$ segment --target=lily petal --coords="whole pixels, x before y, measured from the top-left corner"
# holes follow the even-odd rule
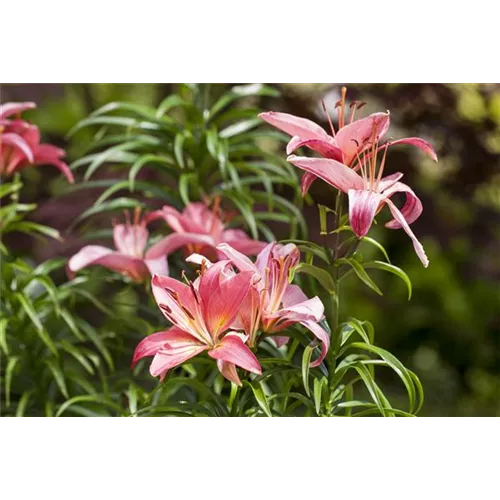
[[[259,253],[268,243],[249,238],[247,234],[243,230],[237,229],[229,229],[222,232],[222,241],[227,243],[235,249],[240,252],[246,255],[254,255]]]
[[[180,332],[182,331],[176,327],[173,327],[168,330],[155,333],[149,335],[140,341],[134,352],[131,367],[132,368],[136,365],[139,360],[145,357],[154,355],[165,346],[170,335]]]
[[[315,175],[334,187],[342,191],[347,192],[351,189],[363,189],[363,181],[361,177],[349,167],[337,161],[332,159],[299,157],[292,155],[286,159],[291,163],[297,167],[310,173]]]
[[[156,302],[166,318],[176,326],[182,330],[191,334],[203,342],[210,342],[210,337],[204,326],[201,309],[192,289],[187,285],[167,276],[161,276],[155,275],[152,280],[152,289]]]
[[[153,376],[160,376],[162,381],[168,370],[177,366],[199,354],[207,349],[207,345],[197,344],[189,339],[184,342],[179,338],[177,342],[174,339],[175,347],[165,348],[156,353],[150,366],[150,374]]]
[[[146,225],[132,224],[116,224],[113,229],[113,238],[115,246],[119,252],[128,255],[134,256],[139,258],[143,256],[145,248],[147,244],[149,233],[145,226]]]
[[[151,275],[155,275],[156,274],[161,276],[165,276],[169,274],[169,270],[168,263],[166,257],[161,257],[157,259],[145,259],[144,262],[148,269]]]
[[[208,355],[214,359],[225,361],[233,364],[253,373],[261,374],[262,370],[257,359],[253,353],[244,343],[240,336],[228,332],[216,347],[208,351]]]
[[[384,196],[375,192],[367,190],[349,190],[348,194],[349,200],[349,218],[351,226],[354,232],[358,237],[362,237],[366,235],[371,227],[377,210],[384,198]]]
[[[311,299],[285,307],[271,314],[267,315],[267,318],[273,319],[279,319],[278,328],[282,329],[294,323],[305,321],[319,321],[322,319],[324,312],[324,306],[320,299],[316,296]]]
[[[214,246],[214,240],[211,236],[191,233],[174,233],[167,236],[151,247],[146,253],[146,258],[151,259],[155,259],[167,255],[184,246],[191,244],[198,244],[210,246]]]
[[[34,154],[30,146],[26,140],[18,134],[12,133],[3,133],[1,136],[1,142],[2,146],[5,145],[10,146],[18,150],[25,156],[27,161],[32,164],[34,163]]]
[[[34,149],[34,163],[38,165],[52,165],[59,169],[63,173],[70,183],[74,183],[74,176],[67,164],[59,158],[66,156],[65,155],[65,151],[50,144],[38,144]]]
[[[242,385],[241,381],[237,373],[236,366],[232,363],[227,362],[220,359],[217,362],[217,366],[221,374],[227,379],[232,382],[241,387]]]
[[[413,223],[421,214],[424,209],[420,200],[409,186],[401,182],[397,182],[383,192],[383,195],[387,198],[398,192],[404,192],[406,195],[406,202],[400,210],[408,225],[409,224]],[[398,229],[402,227],[401,223],[398,220],[394,219],[385,224],[385,226],[391,229]]]
[[[305,172],[302,177],[301,182],[301,193],[303,197],[307,194],[312,184],[317,178],[317,176],[313,174]]]
[[[411,137],[409,138],[405,138],[399,139],[389,143],[388,144],[389,147],[402,144],[407,144],[412,145],[418,148],[428,155],[433,161],[437,162],[438,160],[437,154],[431,144],[424,140],[420,138],[416,137]]]
[[[390,122],[389,113],[374,113],[364,118],[357,120],[345,126],[338,131],[335,137],[335,142],[338,148],[342,149],[343,155],[343,163],[349,166],[359,153],[371,145],[370,143],[375,127],[375,132],[377,140],[381,138],[388,130]]]
[[[29,109],[37,108],[35,102],[11,102],[0,105],[0,119],[3,119],[14,114],[18,114]]]
[[[235,249],[227,243],[222,243],[216,246],[218,251],[222,252],[235,266],[235,267],[241,271],[251,271],[255,273],[259,273],[258,269],[248,257]]]
[[[263,120],[280,130],[292,136],[298,136],[304,139],[321,139],[328,141],[332,139],[323,128],[310,120],[285,113],[275,112],[265,112],[257,115]]]
[[[68,268],[71,273],[76,272],[90,265],[99,265],[117,271],[139,281],[150,275],[148,269],[142,260],[115,252],[105,247],[94,245],[90,245],[82,248],[78,253],[71,257],[68,263]]]
[[[381,193],[393,186],[393,185],[403,177],[402,173],[397,172],[397,173],[392,174],[385,177],[381,179],[377,186],[377,187],[376,191]]]
[[[269,260],[271,257],[273,251],[276,246],[276,242],[271,242],[260,252],[256,259],[255,265],[259,272],[262,277],[265,277],[266,269],[269,265]]]
[[[426,255],[423,247],[414,234],[410,228],[404,216],[394,204],[391,200],[387,199],[386,202],[389,207],[394,218],[401,226],[412,240],[415,251],[424,266],[424,267],[428,267],[429,261]]]
[[[321,342],[321,353],[319,357],[310,364],[311,367],[315,367],[319,366],[325,357],[328,351],[330,344],[330,338],[328,334],[320,325],[313,321],[307,320],[300,323],[311,331]]]
[[[331,143],[332,142],[319,139],[306,139],[295,135],[289,142],[286,149],[287,156],[291,154],[297,149],[301,147],[308,147],[322,156],[322,157],[334,159],[341,162],[343,161],[343,157],[342,150]]]
[[[238,315],[239,309],[249,290],[254,273],[250,271],[242,272],[226,279],[220,281],[221,268],[217,266],[225,262],[221,262],[214,265],[207,270],[201,277],[199,287],[199,292],[202,299],[204,320],[213,339],[216,340],[220,334],[230,327]]]
[[[309,297],[307,297],[299,286],[290,284],[287,288],[283,296],[283,307],[287,308],[307,301]],[[320,316],[323,314],[321,312]]]

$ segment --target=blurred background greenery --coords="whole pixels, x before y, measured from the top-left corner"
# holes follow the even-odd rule
[[[343,316],[350,315],[373,322],[377,333],[377,344],[393,353],[418,374],[425,388],[426,401],[421,415],[487,416],[500,415],[500,84],[348,84],[348,98],[366,101],[365,113],[391,110],[391,137],[421,136],[434,144],[440,159],[437,165],[417,151],[395,147],[388,157],[387,172],[400,171],[424,202],[424,213],[412,227],[425,247],[431,263],[427,270],[423,270],[404,232],[382,229],[383,213],[372,234],[385,245],[393,262],[408,273],[414,285],[413,299],[407,303],[405,286],[385,272],[374,276],[386,295],[379,297],[353,279],[344,283]],[[170,84],[30,84],[2,86],[1,101],[35,101],[39,108],[24,115],[38,125],[45,141],[66,148],[70,162],[81,157],[92,138],[92,132],[86,128],[68,140],[67,132],[80,120],[99,107],[111,101],[127,101],[155,106],[177,87]],[[45,167],[22,171],[26,181],[24,198],[39,203],[35,221],[55,227],[64,234],[66,241],[46,243],[20,236],[12,243],[19,253],[33,256],[37,263],[54,256],[69,256],[83,245],[77,232],[67,230],[73,220],[92,204],[101,191],[95,189],[68,193],[68,185],[55,168]],[[332,112],[342,84],[273,84],[281,93],[281,97],[259,97],[255,104],[264,109],[289,112],[328,125],[321,104],[322,97]],[[309,238],[320,242],[316,203],[328,204],[334,192],[324,183],[314,182],[304,211],[309,223]],[[397,400],[399,384],[388,379],[388,393]],[[276,151],[283,145],[263,138],[263,146]]]

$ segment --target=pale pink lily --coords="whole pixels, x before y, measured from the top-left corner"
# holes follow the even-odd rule
[[[15,115],[19,116],[24,111],[36,107],[35,103],[26,102],[22,103],[7,103],[0,106],[0,174],[8,176],[26,167],[41,165],[54,165],[64,174],[70,183],[74,182],[73,174],[65,162],[61,160],[65,155],[65,151],[50,144],[40,144],[40,135],[38,127],[18,118],[13,120],[8,117]]]
[[[327,116],[331,130],[331,136],[320,126],[310,120],[285,113],[273,112],[266,112],[259,115],[263,120],[293,137],[287,145],[287,154],[289,155],[299,148],[304,146],[313,150],[323,157],[335,160],[359,171],[360,166],[358,160],[361,154],[372,147],[372,141],[378,142],[388,131],[390,123],[389,113],[374,113],[364,118],[355,120],[355,114],[365,103],[358,101],[353,101],[350,106],[350,112],[349,123],[347,123],[346,108],[346,88],[342,87],[341,100],[337,103],[338,119],[338,128],[336,132],[327,112]],[[433,160],[437,161],[436,155],[432,147],[423,139],[412,137],[397,140],[387,143],[385,147],[401,144],[409,144],[417,147],[427,153]],[[306,194],[310,186],[317,176],[311,173],[305,173],[302,179],[302,194]]]
[[[376,141],[372,141],[372,151],[368,154],[360,156],[360,175],[350,168],[336,160],[323,158],[310,158],[289,156],[287,160],[297,167],[322,179],[334,187],[348,194],[349,202],[349,218],[352,229],[359,238],[367,234],[373,222],[375,216],[386,204],[389,208],[394,219],[385,225],[391,229],[403,228],[411,239],[415,250],[424,267],[428,266],[429,262],[422,245],[409,227],[421,214],[423,210],[422,203],[410,187],[399,181],[403,176],[402,172],[383,177],[387,148],[385,148],[383,157],[377,171],[377,160],[378,146]],[[406,201],[400,211],[390,199],[397,192],[405,193]]]
[[[132,367],[143,357],[154,355],[150,368],[151,375],[163,379],[169,370],[206,350],[209,356],[217,361],[217,366],[224,377],[241,386],[236,366],[257,374],[261,374],[261,367],[256,357],[245,344],[247,336],[230,328],[251,286],[253,273],[249,272],[227,274],[227,269],[230,265],[229,261],[221,261],[208,268],[202,268],[201,276],[194,283],[184,284],[172,278],[163,276],[154,276],[152,280],[152,289],[157,303],[164,315],[173,325],[171,329],[150,335],[141,341],[134,352]]]
[[[168,265],[165,256],[157,258],[152,258],[146,250],[149,234],[146,224],[156,217],[152,214],[146,214],[141,218],[139,209],[136,209],[133,222],[125,211],[126,224],[114,224],[113,237],[116,251],[100,245],[89,245],[82,248],[79,252],[69,259],[68,270],[71,276],[76,272],[90,265],[99,265],[116,271],[138,282],[148,278],[153,274],[168,274]]]
[[[318,366],[323,360],[328,350],[330,342],[329,336],[318,323],[323,319],[324,307],[318,296],[309,300],[299,287],[289,283],[291,273],[300,260],[300,252],[294,244],[283,245],[272,243],[268,244],[258,255],[255,264],[246,256],[239,252],[228,244],[224,243],[219,245],[217,249],[228,258],[242,272],[252,272],[254,276],[254,283],[246,299],[241,305],[236,324],[241,326],[249,338],[249,345],[255,345],[258,330],[270,334],[281,332],[293,324],[301,324],[311,331],[316,338],[321,342],[321,353],[317,359],[311,363],[312,367]],[[275,337],[279,346],[289,340],[284,337]]]
[[[211,258],[216,256],[215,248],[219,243],[226,242],[230,244],[247,255],[257,254],[267,243],[251,239],[242,229],[226,229],[224,223],[219,215],[219,199],[216,198],[213,209],[209,209],[206,204],[199,202],[189,203],[181,213],[171,206],[165,206],[156,213],[158,217],[162,217],[174,232],[157,243],[150,250],[150,256],[157,257],[169,254],[182,247],[186,247],[189,253],[199,253]]]

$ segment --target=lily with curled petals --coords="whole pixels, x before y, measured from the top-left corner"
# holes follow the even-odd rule
[[[167,255],[182,247],[187,247],[188,253],[199,253],[213,258],[216,253],[215,249],[218,244],[225,242],[230,244],[246,255],[255,255],[264,248],[267,243],[250,239],[242,229],[226,229],[223,221],[220,216],[219,198],[216,198],[213,209],[209,209],[206,204],[199,202],[189,203],[181,213],[171,206],[164,206],[161,210],[156,212],[157,217],[162,217],[174,232],[157,243],[150,250],[150,256],[157,257]]]
[[[65,151],[50,144],[40,144],[39,128],[19,118],[22,112],[36,107],[35,103],[29,102],[23,103],[7,103],[0,106],[0,175],[9,176],[26,167],[41,165],[54,165],[64,174],[70,183],[74,182],[73,174],[65,162],[61,160],[65,155]],[[13,115],[17,115],[16,119],[9,119]]]
[[[335,160],[358,171],[360,167],[358,162],[360,155],[370,149],[373,141],[378,142],[388,131],[390,123],[389,113],[374,113],[364,118],[354,120],[356,112],[366,104],[360,101],[351,101],[349,123],[347,123],[346,102],[347,89],[343,87],[341,91],[341,100],[337,102],[336,106],[338,114],[338,128],[336,132],[329,115],[325,110],[331,130],[331,136],[320,126],[310,120],[285,113],[273,112],[266,112],[259,115],[263,120],[292,137],[286,148],[288,156],[300,147],[308,147],[323,157]],[[399,144],[409,144],[419,148],[428,154],[433,160],[437,161],[436,155],[431,145],[421,138],[411,137],[386,143],[385,147],[393,146]],[[308,172],[302,177],[302,194],[306,194],[310,186],[317,176]]]
[[[396,173],[382,178],[388,148],[384,148],[384,153],[380,164],[377,169],[377,155],[379,148],[373,131],[372,150],[364,155],[358,155],[361,175],[342,163],[332,159],[298,157],[294,155],[289,156],[287,160],[299,168],[322,179],[334,187],[348,194],[349,202],[349,218],[352,229],[359,238],[367,234],[377,213],[386,205],[390,208],[393,219],[385,225],[391,229],[403,228],[411,239],[416,253],[423,265],[427,267],[429,263],[423,247],[409,226],[420,216],[423,210],[422,203],[410,187],[398,181],[403,177],[403,173]],[[397,193],[405,193],[406,201],[400,211],[390,198]]]
[[[316,338],[321,342],[321,352],[318,358],[311,363],[312,367],[319,366],[327,354],[330,342],[329,334],[318,324],[323,318],[324,307],[321,301],[317,296],[309,300],[297,285],[290,284],[290,276],[300,259],[300,252],[294,244],[281,245],[274,243],[268,244],[257,257],[255,264],[246,256],[239,252],[228,244],[224,243],[216,248],[223,254],[242,272],[252,272],[254,276],[254,283],[246,299],[242,304],[237,319],[238,323],[249,337],[249,345],[255,345],[257,333],[260,329],[263,333],[274,334],[281,332],[293,324],[301,324],[311,331]],[[288,337],[274,337],[279,346],[288,341]]]
[[[143,357],[154,355],[150,368],[150,374],[163,380],[168,371],[206,350],[208,355],[217,361],[217,366],[224,377],[241,386],[236,366],[257,374],[261,374],[261,367],[256,357],[245,344],[247,336],[231,328],[240,308],[248,293],[252,284],[253,272],[227,273],[230,261],[221,261],[208,268],[202,268],[201,275],[194,283],[185,284],[169,277],[155,275],[152,280],[152,289],[156,302],[166,318],[173,324],[172,328],[148,336],[139,343],[134,353],[132,367]]]
[[[131,278],[135,281],[140,282],[154,274],[168,274],[168,265],[165,257],[153,258],[149,255],[149,251],[145,251],[149,237],[149,233],[146,227],[147,223],[156,217],[152,214],[146,214],[141,220],[140,210],[136,209],[133,222],[131,222],[129,214],[125,212],[126,224],[114,224],[113,237],[116,250],[97,245],[89,245],[82,248],[79,252],[69,259],[68,268],[70,275],[90,265],[99,265],[111,269]]]

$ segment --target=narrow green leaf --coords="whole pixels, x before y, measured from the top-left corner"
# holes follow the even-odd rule
[[[42,263],[35,268],[33,272],[34,275],[47,275],[53,271],[62,267],[67,263],[67,258],[52,258]]]
[[[10,405],[10,393],[13,374],[16,367],[20,359],[16,356],[13,357],[9,358],[5,371],[5,394],[6,406],[9,407]]]
[[[302,362],[302,379],[305,391],[308,396],[310,396],[309,378],[310,368],[310,363],[313,352],[315,348],[314,347],[306,346],[303,353]]]
[[[159,130],[160,126],[157,124],[149,122],[140,121],[135,118],[112,116],[94,116],[82,120],[78,123],[68,132],[67,136],[70,137],[75,134],[79,130],[88,126],[98,125],[121,126],[129,128],[135,128],[147,130]]]
[[[256,381],[245,381],[250,386],[252,390],[256,400],[260,407],[269,418],[273,416],[263,389],[261,383]]]
[[[178,187],[180,196],[182,201],[187,206],[190,202],[189,193],[189,185],[192,179],[195,178],[195,174],[190,173],[188,174],[181,174]]]
[[[121,197],[100,204],[97,206],[93,206],[88,209],[75,219],[72,225],[73,227],[78,222],[90,216],[105,212],[117,210],[131,209],[137,207],[143,208],[143,204],[136,200],[131,198]]]
[[[315,378],[314,381],[314,400],[316,412],[320,416],[322,402],[323,388],[326,387],[327,383],[327,378],[323,377],[320,379]]]
[[[144,145],[144,141],[127,141],[127,142],[119,144],[110,148],[96,155],[88,167],[85,173],[84,177],[84,181],[88,181],[92,175],[96,172],[99,167],[106,163],[112,162],[117,153],[126,152],[133,150]],[[159,139],[151,139],[152,144],[149,145],[153,146],[158,146],[160,143]]]
[[[373,268],[389,272],[399,277],[406,284],[408,291],[408,300],[410,300],[412,295],[412,285],[409,277],[403,270],[396,266],[380,261],[371,261],[363,263],[363,268]]]
[[[22,183],[20,182],[11,182],[7,183],[4,183],[0,184],[0,198],[1,198],[8,195],[20,190],[22,187]]]
[[[409,411],[413,413],[416,403],[416,393],[412,378],[405,366],[391,353],[379,347],[369,344],[359,342],[355,342],[350,345],[351,348],[364,350],[376,354],[386,362],[394,371],[397,374],[404,384],[408,393],[409,401]]]
[[[170,157],[161,155],[146,154],[141,156],[134,162],[129,171],[129,175],[130,191],[134,191],[135,187],[135,180],[142,167],[148,164],[155,164],[160,165],[169,170],[177,171],[177,168]]]
[[[73,316],[69,311],[65,309],[61,309],[60,311],[60,315],[68,326],[71,331],[75,336],[78,340],[83,341],[81,342],[85,341],[85,338],[79,330],[74,321]]]
[[[189,103],[176,94],[172,94],[165,98],[159,105],[156,114],[156,118],[160,118],[164,115],[171,109],[175,107],[184,106],[188,105]]]
[[[23,232],[27,234],[38,233],[57,240],[62,241],[59,231],[50,227],[44,225],[29,221],[20,221],[12,223],[8,227],[8,232],[18,231]]]
[[[8,356],[9,352],[7,340],[7,328],[8,320],[7,318],[3,318],[1,319],[0,320],[0,348],[2,349],[6,356]]]
[[[105,346],[99,334],[90,324],[83,320],[79,318],[78,323],[80,328],[88,337],[94,344],[102,355],[111,370],[114,370],[114,365],[113,360],[108,350]]]
[[[331,275],[324,269],[316,267],[316,266],[304,263],[300,263],[295,269],[295,273],[305,273],[310,275],[314,277],[328,293],[333,294],[335,293],[335,284],[333,279]]]
[[[96,403],[101,404],[115,411],[119,414],[123,413],[122,412],[122,408],[111,400],[105,396],[101,395],[84,395],[80,396],[77,396],[70,399],[61,405],[55,415],[56,417],[60,417],[66,410],[76,403],[85,402]]]
[[[63,395],[67,398],[69,397],[64,377],[63,373],[60,367],[57,362],[53,359],[49,358],[50,359],[45,360],[45,363],[48,367],[51,372],[58,387]]]
[[[20,293],[15,293],[14,295],[16,299],[17,299],[35,327],[38,334],[41,339],[55,356],[59,356],[57,350],[51,338],[45,330],[42,324],[39,319],[36,311],[32,303],[25,297]]]
[[[262,124],[262,120],[259,118],[254,118],[252,119],[244,120],[231,125],[223,129],[218,135],[222,138],[230,138],[237,135],[245,132],[257,126]]]
[[[185,140],[185,136],[180,133],[175,136],[174,145],[174,152],[175,158],[179,166],[183,169],[185,168],[185,163],[184,158],[183,147]]]
[[[16,417],[23,417],[25,413],[30,398],[32,394],[32,391],[25,391],[19,400],[18,405],[16,411]]]
[[[93,375],[95,372],[93,367],[87,359],[84,354],[81,353],[79,349],[65,340],[61,340],[59,344],[63,350],[64,350],[76,359],[84,368],[89,374]]]
[[[349,265],[354,271],[360,280],[379,295],[383,295],[383,294],[376,284],[373,281],[366,272],[362,265],[359,262],[352,258],[341,258],[336,260],[336,265],[340,265],[345,264]]]
[[[384,247],[378,242],[375,239],[365,236],[361,238],[361,240],[370,244],[374,246],[380,250],[383,254],[389,264],[390,264],[390,260],[388,255]]]

